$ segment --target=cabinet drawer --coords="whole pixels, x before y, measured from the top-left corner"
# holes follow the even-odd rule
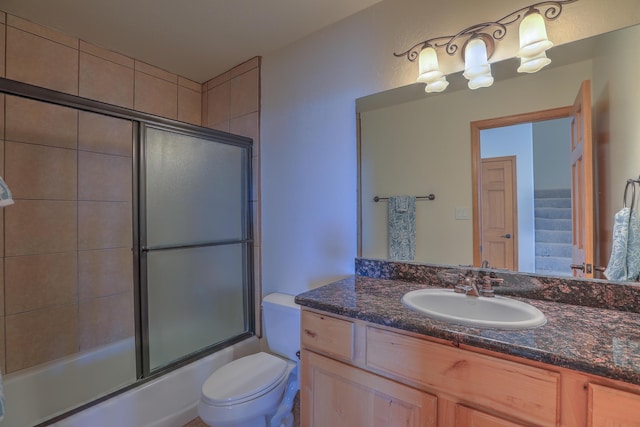
[[[588,427],[611,426],[640,427],[640,395],[608,387],[595,384],[589,384],[588,395]]]
[[[353,355],[353,349],[354,323],[324,315],[314,313],[303,310],[302,315],[301,340],[303,347],[309,348],[324,353],[337,356],[346,359],[351,360]]]
[[[560,375],[557,373],[459,349],[447,347],[427,341],[370,327],[366,329],[366,365],[371,368],[419,384],[424,387],[452,394],[460,401],[472,402],[474,407],[483,407],[490,411],[508,415],[536,425],[549,426],[557,425],[559,418],[558,403]]]
[[[466,427],[470,426],[477,427],[525,427],[524,425],[505,420],[461,405],[456,405],[455,416],[455,427]]]

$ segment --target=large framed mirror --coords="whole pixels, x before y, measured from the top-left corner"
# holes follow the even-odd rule
[[[475,180],[481,181],[472,152],[472,123],[553,110],[569,111],[584,80],[590,82],[593,144],[593,208],[588,223],[593,242],[593,265],[606,266],[609,258],[614,215],[621,207],[626,180],[640,175],[640,129],[637,118],[640,113],[640,89],[636,76],[640,58],[636,45],[640,37],[639,25],[552,48],[548,53],[552,64],[536,74],[516,75],[517,59],[492,64],[495,80],[493,87],[473,91],[466,88],[466,82],[460,74],[447,76],[451,83],[447,91],[439,94],[424,94],[423,85],[415,84],[358,99],[356,104],[359,123],[359,228],[359,257],[389,259],[386,197],[398,195],[426,196],[433,193],[436,199],[421,198],[416,201],[416,238],[415,261],[434,264],[479,266],[482,259],[477,256],[478,242],[474,243],[474,226],[478,219],[478,189],[473,187]],[[540,183],[551,175],[569,176],[570,162],[564,168],[558,163],[561,156],[546,151],[556,141],[567,141],[538,129],[540,144],[527,146],[538,160],[535,172],[518,180],[532,182],[531,198],[536,190],[550,190]],[[536,229],[512,230],[519,236],[519,244],[526,241],[530,249],[518,251],[514,270],[539,274],[572,275],[571,269],[561,272],[536,267],[536,257],[546,256],[536,246]],[[532,198],[527,208],[520,208],[516,214],[522,224],[528,221],[535,223],[535,202]],[[586,230],[571,229],[570,234]]]

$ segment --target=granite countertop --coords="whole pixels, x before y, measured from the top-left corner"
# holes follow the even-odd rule
[[[515,298],[525,301],[541,310],[547,318],[547,323],[543,326],[533,329],[511,331],[494,329],[485,329],[461,326],[433,319],[403,306],[401,299],[406,292],[431,286],[419,283],[355,276],[323,286],[296,296],[296,302],[303,306],[373,323],[494,351],[640,385],[640,314],[621,311],[560,303],[535,299]]]

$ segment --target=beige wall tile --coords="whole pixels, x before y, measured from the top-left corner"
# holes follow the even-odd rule
[[[33,366],[75,353],[78,348],[78,304],[73,304],[47,308],[8,316],[5,318],[6,334],[6,356],[7,374]]]
[[[202,105],[201,104],[202,97],[201,93],[178,85],[178,120],[197,125],[201,125],[202,120],[201,109]]]
[[[205,126],[209,125],[207,124],[208,118],[208,93],[207,91],[203,91],[201,98],[202,102],[202,108],[201,113],[202,121],[201,126],[207,127]]]
[[[1,176],[7,181],[5,174],[4,161],[5,142],[1,140],[0,141],[0,176]],[[10,188],[13,192],[13,186],[9,185]],[[0,119],[0,123],[4,121]],[[2,110],[2,107],[0,107],[0,110]]]
[[[6,358],[5,335],[5,319],[2,315],[0,318],[0,368],[3,374],[7,372],[6,367]]]
[[[178,83],[178,77],[177,75],[141,61],[135,60],[135,70],[167,81],[176,84]]]
[[[6,25],[0,23],[0,77],[5,77],[6,74],[5,63],[6,37]]]
[[[79,111],[78,142],[78,148],[81,150],[132,157],[133,143],[133,126],[131,121],[87,112]]]
[[[198,92],[202,93],[203,91],[203,85],[199,83],[189,79],[183,78],[185,77],[178,76],[178,85],[192,90]]]
[[[7,17],[7,24],[10,26],[58,43],[62,44],[75,49],[78,49],[78,39],[57,31],[9,14]]]
[[[74,48],[7,26],[6,53],[6,74],[7,78],[51,89],[76,95],[78,94],[78,49]]]
[[[78,151],[78,200],[111,201],[132,201],[132,158],[98,153]]]
[[[231,73],[228,71],[224,73],[209,80],[203,85],[203,89],[207,90],[207,91],[212,89],[215,87],[225,83],[229,81],[231,77]]]
[[[134,59],[118,53],[102,48],[86,42],[81,39],[79,43],[79,48],[81,52],[85,52],[92,55],[124,66],[130,68],[134,69]]]
[[[0,232],[0,252],[1,256],[5,256],[5,240],[4,235],[5,233]],[[5,215],[4,213],[5,209],[0,209],[0,224],[5,224]]]
[[[79,296],[81,300],[111,295],[126,292],[130,292],[133,288],[133,258],[132,251],[128,248],[112,249],[85,251],[78,251],[78,278]]]
[[[163,117],[177,119],[177,84],[140,72],[136,72],[135,77],[135,92],[134,109]]]
[[[260,57],[255,57],[229,70],[230,78],[234,78],[248,71],[259,67],[261,59]]]
[[[223,121],[225,122],[221,122],[206,126],[212,129],[219,130],[226,132],[230,132],[230,122],[228,121]]]
[[[11,188],[14,199],[77,200],[77,151],[73,150],[16,142],[6,141],[5,146],[6,168],[5,175],[6,181],[11,183]]]
[[[234,134],[252,138],[254,142],[253,147],[253,155],[258,155],[259,151],[259,112],[255,112],[246,115],[231,119],[230,122],[230,132]]]
[[[79,308],[80,330],[79,328],[80,344],[80,350],[84,351],[92,348],[121,340],[130,337],[134,335],[134,315],[133,292],[127,292],[106,297],[87,300],[81,302]]]
[[[77,215],[76,202],[70,201],[46,201],[18,200],[11,208],[5,210],[5,256],[12,256],[74,251],[77,247]]]
[[[259,107],[259,69],[254,69],[232,79],[230,83],[230,113],[232,118],[258,111]]]
[[[127,67],[80,51],[79,95],[88,98],[128,108],[133,108],[134,100],[134,70]]]
[[[5,285],[4,270],[5,270],[4,266],[4,262],[0,262],[0,318],[2,318],[5,314]],[[2,366],[0,363],[0,367]]]
[[[131,248],[132,240],[132,207],[130,202],[96,202],[82,201],[78,203],[78,250],[84,250],[114,248]]]
[[[210,127],[214,124],[226,122],[230,119],[230,83],[225,83],[215,87],[207,92],[207,116],[206,125]]]
[[[32,143],[73,149],[77,148],[77,138],[78,114],[76,110],[47,103],[10,96],[6,96],[6,140]]]
[[[56,305],[72,304],[77,301],[77,251],[63,253],[9,257],[5,258],[5,291],[6,311],[8,315],[34,310]]]

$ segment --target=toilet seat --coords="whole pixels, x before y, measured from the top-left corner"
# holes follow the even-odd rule
[[[205,382],[202,388],[202,399],[206,404],[214,406],[224,406],[235,405],[252,400],[266,393],[287,379],[288,370],[288,364],[285,360],[267,353],[262,352],[240,358],[216,370]]]

